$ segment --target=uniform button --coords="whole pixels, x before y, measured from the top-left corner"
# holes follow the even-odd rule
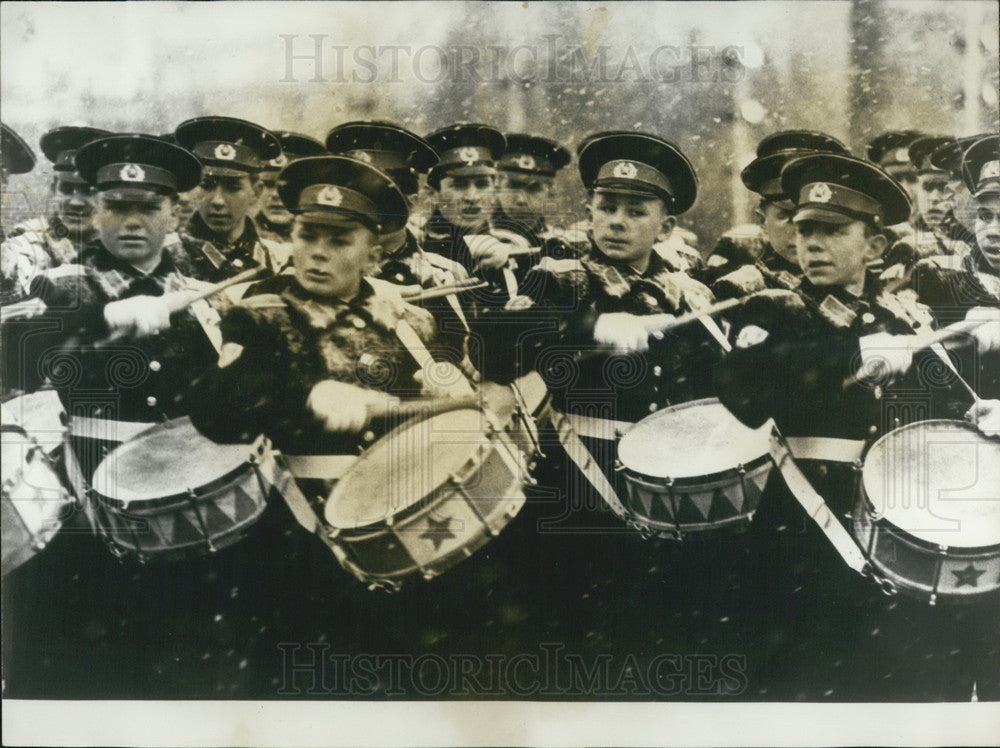
[[[358,329],[362,329],[366,327],[366,322],[362,319],[356,317],[352,319],[352,324]]]
[[[153,373],[161,371],[162,366],[159,361],[154,360],[149,363],[149,368]]]
[[[146,398],[146,402],[147,406],[151,407],[155,407],[158,401],[155,396],[150,396]]]
[[[242,268],[244,264],[242,260],[238,258],[232,260],[232,265],[238,268]]]
[[[654,402],[649,404],[649,408],[648,408],[650,412],[655,412],[658,408],[658,404]]]
[[[363,441],[367,443],[371,443],[375,439],[375,435],[373,431],[370,430],[365,432],[362,436]]]
[[[397,282],[402,282],[404,281],[404,277],[402,273],[396,273],[394,277]]]
[[[656,365],[653,369],[653,375],[657,377],[658,377],[662,375],[662,367],[658,365]]]
[[[883,390],[880,386],[876,386],[873,390],[873,395],[875,399],[880,399],[884,395]]]
[[[878,427],[875,425],[871,425],[869,428],[869,433],[870,435],[874,435],[878,433]]]
[[[875,322],[875,317],[871,312],[867,312],[862,315],[862,321],[866,324],[871,324]]]

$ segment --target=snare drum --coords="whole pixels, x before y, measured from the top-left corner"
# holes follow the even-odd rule
[[[269,488],[274,485],[276,466],[268,441],[262,436],[250,445],[218,445],[200,434],[186,417],[154,426],[110,452],[97,468],[92,483],[92,521],[115,555],[133,557],[141,561],[178,558],[215,552],[238,541],[263,513]]]
[[[2,574],[5,575],[22,564],[44,548],[61,527],[63,513],[73,505],[73,500],[60,481],[44,449],[23,430],[15,426],[4,425],[2,429],[2,540]]]
[[[721,530],[742,530],[748,526],[758,506],[772,463],[769,453],[770,423],[755,430],[742,425],[715,397],[674,405],[642,420],[621,439],[618,449],[619,466],[626,488],[622,508],[611,507],[629,524],[645,535],[679,539],[685,536]]]
[[[328,498],[324,510],[328,542],[342,567],[373,588],[397,589],[407,577],[434,578],[467,557],[499,533],[518,513],[526,501],[521,479],[525,473],[524,458],[495,417],[476,409],[460,408],[421,419],[409,420],[376,442],[344,474]]]
[[[892,431],[873,444],[866,456],[853,521],[854,534],[874,569],[884,578],[887,591],[897,590],[931,603],[973,601],[1000,589],[1000,442],[988,439],[966,422],[946,420],[932,420],[914,423]]]

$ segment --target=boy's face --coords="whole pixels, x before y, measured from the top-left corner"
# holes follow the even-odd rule
[[[792,220],[794,209],[783,208],[771,202],[764,202],[757,211],[764,232],[773,249],[783,258],[790,262],[797,263],[796,238],[796,230]]]
[[[481,225],[487,221],[494,207],[496,196],[496,176],[492,172],[479,174],[446,176],[441,178],[436,199],[436,204],[443,217],[453,224],[465,228],[474,228]]]
[[[277,190],[278,172],[271,171],[263,174],[261,178],[262,190],[260,201],[260,213],[273,224],[281,226],[288,226],[293,221],[293,216],[287,209],[279,197]]]
[[[955,194],[952,182],[946,174],[921,174],[919,178],[919,185],[916,191],[916,202],[918,211],[929,227],[937,227],[944,218],[948,211],[954,207]]]
[[[660,198],[610,192],[595,192],[588,205],[594,240],[598,248],[610,258],[632,264],[643,264],[648,260],[654,244],[661,233],[669,235],[675,220],[668,212],[664,203]]]
[[[215,233],[221,236],[230,234],[243,225],[244,219],[254,208],[264,187],[258,178],[249,176],[221,176],[205,175],[200,185],[193,192],[198,211],[208,227]]]
[[[845,223],[832,223],[810,220],[795,223],[798,261],[809,281],[818,287],[835,287],[848,288],[863,286],[867,265],[880,256],[885,244],[885,237],[879,234],[866,235],[865,223],[856,220]]]
[[[300,218],[295,218],[291,235],[295,276],[304,289],[320,297],[349,299],[355,295],[363,277],[377,262],[381,249],[372,230],[359,223],[334,226],[304,221]]]
[[[147,202],[100,199],[99,208],[94,218],[94,224],[104,245],[113,256],[132,265],[141,266],[154,262],[159,256],[166,236],[174,225],[173,205],[168,197],[161,196],[153,202]]]
[[[76,232],[86,231],[92,227],[92,220],[97,208],[96,191],[90,186],[72,179],[57,177],[54,186],[56,214],[59,219],[67,229]]]
[[[982,253],[994,270],[1000,272],[1000,218],[997,213],[1000,208],[1000,195],[994,191],[980,196],[975,200],[976,214],[974,229],[977,243]]]
[[[554,189],[554,180],[550,177],[509,172],[501,172],[499,179],[498,197],[505,214],[517,220],[532,221],[545,214],[546,206],[551,200]]]

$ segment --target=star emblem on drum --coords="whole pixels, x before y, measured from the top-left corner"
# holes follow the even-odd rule
[[[625,161],[616,165],[613,170],[613,176],[617,178],[628,179],[633,179],[637,176],[638,170],[637,166],[633,163],[629,161]]]
[[[825,203],[829,202],[832,197],[832,191],[829,185],[825,183],[818,183],[813,185],[808,195],[808,202]]]
[[[434,549],[438,550],[443,542],[448,539],[453,539],[457,537],[450,529],[450,524],[453,518],[449,517],[439,520],[429,515],[428,520],[429,528],[419,536],[422,539],[430,540],[434,545]]]
[[[971,561],[966,568],[957,570],[951,570],[956,577],[955,587],[969,586],[978,587],[978,578],[985,573],[985,569],[983,570],[976,569]]]

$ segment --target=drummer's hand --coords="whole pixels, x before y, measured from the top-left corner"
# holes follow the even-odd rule
[[[477,261],[479,268],[498,269],[503,267],[508,263],[511,246],[491,236],[486,235],[466,236],[466,241],[473,259]]]
[[[332,432],[357,432],[362,430],[371,418],[373,409],[382,409],[399,403],[398,398],[390,397],[384,393],[332,380],[323,380],[313,386],[306,403],[307,407],[321,422],[326,430]]]
[[[861,357],[860,374],[865,377],[880,377],[888,374],[897,375],[904,374],[912,364],[913,356],[918,347],[918,337],[913,335],[895,335],[880,332],[860,337],[859,342]]]
[[[104,308],[104,317],[113,337],[125,336],[138,337],[152,336],[170,327],[170,310],[165,300],[159,297],[145,296],[137,296],[108,303]]]
[[[966,419],[975,425],[984,435],[994,438],[1000,437],[1000,400],[994,399],[990,400],[978,400],[965,415]]]
[[[472,393],[466,377],[458,367],[449,362],[436,362],[427,370],[421,369],[414,374],[414,378],[422,387],[422,394],[427,397],[442,398],[459,398]]]
[[[649,347],[648,339],[649,333],[641,317],[626,313],[605,313],[598,317],[594,330],[594,339],[597,343],[613,347],[617,353],[624,354],[646,352]]]
[[[966,320],[986,320],[986,322],[973,329],[970,334],[976,339],[979,352],[984,353],[1000,350],[1000,309],[988,307],[976,307],[968,311]]]
[[[522,295],[517,295],[510,299],[505,304],[504,308],[508,310],[522,310],[530,308],[534,306],[534,302],[530,297]]]

